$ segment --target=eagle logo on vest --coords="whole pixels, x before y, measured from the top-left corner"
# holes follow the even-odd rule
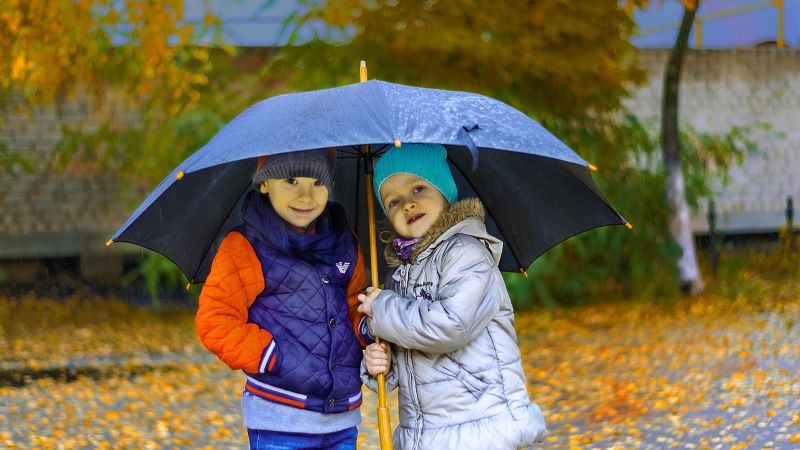
[[[341,274],[345,274],[350,266],[350,262],[337,262],[335,265]]]

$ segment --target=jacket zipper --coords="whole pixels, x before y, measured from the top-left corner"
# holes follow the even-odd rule
[[[405,350],[406,368],[407,374],[409,381],[409,392],[416,415],[415,422],[415,428],[414,443],[411,449],[418,449],[421,441],[421,436],[423,421],[422,419],[421,408],[417,394],[416,381],[413,372],[413,359],[411,355],[412,350]],[[400,291],[404,296],[408,296],[407,288],[409,284],[409,264],[407,263],[401,266],[401,278],[400,276],[401,287]]]
[[[417,449],[421,440],[422,425],[423,423],[420,404],[417,395],[417,387],[413,372],[413,359],[411,356],[411,350],[406,350],[405,354],[407,375],[409,380],[409,392],[414,410],[416,413],[415,424],[414,443],[412,447],[413,449]]]

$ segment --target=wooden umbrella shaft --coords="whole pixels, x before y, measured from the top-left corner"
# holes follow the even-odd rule
[[[369,230],[371,284],[373,288],[377,288],[379,284],[378,279],[377,244],[377,236],[375,222],[375,210],[374,199],[372,158],[370,154],[369,145],[363,145],[361,150],[364,156],[365,171],[366,196]],[[377,378],[378,392],[378,400],[377,415],[381,450],[391,450],[392,446],[389,409],[387,405],[384,374],[378,374]],[[361,61],[359,73],[361,82],[367,82],[367,70],[365,61]],[[380,344],[381,340],[376,336],[374,342]]]
[[[368,216],[369,232],[371,283],[372,287],[377,288],[379,284],[378,279],[377,244],[377,237],[375,221],[375,208],[373,184],[372,185],[373,176],[371,167],[368,167],[365,175],[367,211]],[[378,396],[378,404],[377,411],[380,442],[381,450],[392,450],[390,420],[390,416],[386,398],[385,378],[384,374],[377,374]],[[361,150],[366,154],[370,153],[369,152],[368,146],[364,145]],[[379,344],[381,342],[380,338],[376,336],[374,341]],[[371,165],[371,161],[367,157],[366,164]]]

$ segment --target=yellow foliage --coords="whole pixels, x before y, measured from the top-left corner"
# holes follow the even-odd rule
[[[80,87],[98,88],[108,83],[118,83],[128,88],[135,101],[149,100],[157,104],[189,101],[193,86],[203,83],[197,73],[203,66],[192,61],[207,62],[207,50],[192,48],[193,26],[180,23],[183,16],[183,0],[126,0],[123,4],[110,0],[5,0],[0,12],[0,88],[13,90],[31,104],[49,104],[60,96],[73,94]],[[178,88],[188,95],[177,99],[162,95],[163,91]]]
[[[367,56],[376,78],[408,84],[464,90],[486,94],[503,100],[538,118],[610,111],[619,106],[619,98],[632,86],[644,80],[644,74],[635,63],[636,56],[628,38],[634,31],[634,22],[617,2],[600,2],[552,0],[529,2],[522,8],[517,0],[492,1],[491,7],[467,6],[460,2],[365,2],[361,0],[338,0],[316,3],[305,19],[310,22],[323,21],[331,30],[348,29],[355,35],[345,46],[307,46],[289,51],[290,58],[305,65],[294,75],[302,86],[318,86],[321,81],[353,75],[330,67],[346,67]]]

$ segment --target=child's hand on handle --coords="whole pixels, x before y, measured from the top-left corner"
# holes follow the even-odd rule
[[[378,296],[382,291],[381,289],[372,287],[366,287],[366,294],[359,294],[358,299],[362,304],[358,307],[358,311],[367,316],[372,318],[372,304]]]
[[[372,343],[366,347],[364,355],[367,369],[369,374],[374,377],[381,373],[386,374],[389,372],[391,365],[391,350],[387,342],[382,342],[379,344]]]

